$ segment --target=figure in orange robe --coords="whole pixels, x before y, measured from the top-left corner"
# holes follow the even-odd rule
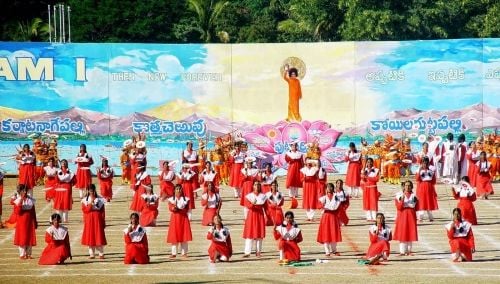
[[[298,70],[295,68],[291,68],[287,65],[285,65],[284,80],[288,82],[289,88],[288,116],[286,121],[291,122],[299,122],[302,120],[301,116],[299,112],[299,101],[302,97],[301,87],[300,80],[297,78],[298,74]]]

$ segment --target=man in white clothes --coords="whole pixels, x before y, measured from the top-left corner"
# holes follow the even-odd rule
[[[442,157],[443,168],[442,169],[442,177],[450,179],[454,183],[458,183],[458,144],[454,141],[454,137],[452,133],[447,133],[447,140],[443,142],[441,151]]]

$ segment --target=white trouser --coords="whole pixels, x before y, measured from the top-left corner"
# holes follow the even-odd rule
[[[369,210],[370,211],[365,211],[366,213],[366,220],[376,220],[376,217],[377,211]]]
[[[243,210],[244,220],[246,220],[246,217],[247,219],[249,209],[245,206],[244,208],[243,206]]]
[[[336,253],[336,251],[337,243],[335,242],[331,242],[329,243],[324,243],[325,254],[327,255],[332,253]]]
[[[192,215],[192,209],[189,209],[187,213],[188,219],[189,220],[191,221]]]
[[[295,199],[298,195],[298,188],[296,187],[290,187],[289,190],[289,197],[294,197]]]
[[[241,193],[239,188],[236,187],[232,190],[234,190],[234,197],[236,198],[240,197]]]
[[[18,246],[19,250],[19,253],[20,257],[27,256],[31,256],[32,252],[32,246]]]
[[[400,242],[400,253],[403,254],[410,253],[412,250],[412,242]]]
[[[262,249],[262,247],[263,239],[245,239],[245,243],[244,254],[249,255],[247,254],[251,254],[252,247],[254,242],[256,243],[256,253],[260,253]]]
[[[94,258],[96,249],[97,251],[99,255],[99,256],[103,256],[104,255],[103,250],[103,246],[89,246],[89,254],[92,258],[93,256]]]
[[[348,195],[352,197],[357,197],[355,198],[359,197],[359,193],[360,191],[359,187],[354,187],[346,186],[347,192],[346,190],[347,194]]]
[[[68,217],[69,217],[68,215],[69,211],[65,210],[56,210],[56,214],[57,212],[61,217],[63,223],[68,222]]]
[[[180,244],[181,250],[181,254],[184,255],[186,255],[188,252],[188,244],[187,242],[183,242],[181,243]],[[177,255],[177,245],[180,243],[176,243],[172,245],[172,255]]]
[[[315,209],[307,209],[306,212],[307,219],[312,220],[314,217],[315,213]]]
[[[417,216],[418,220],[422,220],[425,212],[427,212],[427,213],[429,220],[434,220],[433,215],[431,210],[428,210],[424,211],[417,211]]]

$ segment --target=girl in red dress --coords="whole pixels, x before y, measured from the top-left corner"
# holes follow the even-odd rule
[[[254,183],[260,180],[260,176],[259,175],[260,171],[253,166],[256,159],[255,157],[245,157],[245,163],[244,167],[241,171],[241,179],[242,181],[241,186],[241,190],[240,205],[243,206],[244,218],[246,218],[248,213],[248,209],[245,205],[245,201],[246,195],[252,192]]]
[[[125,253],[124,264],[148,264],[150,260],[148,253],[148,241],[147,237],[146,232],[139,224],[139,215],[135,212],[130,215],[130,223],[128,227],[124,229]]]
[[[377,187],[377,183],[379,179],[379,172],[378,168],[373,167],[373,158],[367,158],[366,163],[365,169],[363,169],[361,177],[362,181],[363,197],[363,209],[366,213],[366,221],[374,221],[378,210],[378,204],[380,193]]]
[[[66,227],[61,225],[61,217],[58,213],[51,214],[51,226],[46,229],[45,237],[45,241],[47,244],[40,257],[38,264],[41,265],[51,265],[64,264],[64,261],[69,258],[72,259],[68,230]]]
[[[274,173],[272,169],[272,164],[270,163],[265,163],[265,168],[263,173],[262,171],[260,178],[262,186],[262,191],[265,195],[266,194],[271,191],[271,185],[276,181],[277,177]]]
[[[342,225],[347,225],[349,221],[349,219],[347,215],[347,210],[350,204],[349,199],[349,197],[345,192],[343,188],[343,181],[339,178],[335,183],[335,195],[338,200],[341,203],[338,209],[338,217],[341,224]],[[333,187],[333,184],[329,183],[327,186]]]
[[[113,168],[109,167],[108,160],[107,158],[103,158],[102,161],[101,168],[97,169],[97,176],[99,181],[100,189],[101,196],[108,202],[110,202],[113,194],[112,189],[113,184],[114,172]]]
[[[380,259],[387,260],[390,254],[390,243],[389,243],[392,239],[392,235],[390,227],[385,224],[385,216],[381,213],[377,213],[376,218],[376,223],[370,227],[369,231],[370,245],[366,254],[365,259],[367,260],[367,264],[378,264]]]
[[[169,161],[164,161],[163,163],[163,167],[159,174],[160,186],[161,190],[160,195],[161,200],[163,201],[170,197],[174,195],[174,181],[176,176],[175,173],[174,168],[176,163],[175,161],[167,162]]]
[[[140,171],[139,167],[147,165],[146,150],[146,143],[143,141],[138,141],[135,143],[135,147],[129,156],[130,160],[131,172],[131,181],[130,186],[133,191],[136,183],[136,179],[138,171]],[[136,139],[135,136],[134,139]]]
[[[476,142],[472,141],[469,144],[469,148],[466,153],[467,165],[467,176],[468,176],[470,180],[470,184],[472,187],[476,187],[476,180],[478,172],[478,169],[476,165],[477,161],[478,161],[480,156],[480,152],[477,148]]]
[[[433,210],[437,210],[438,208],[437,194],[435,188],[436,179],[435,174],[435,168],[429,165],[429,158],[424,156],[421,166],[417,172],[416,176],[417,186],[417,190],[416,195],[419,201],[418,214],[418,222],[422,221],[425,210],[431,223],[434,219],[432,213]]]
[[[44,188],[45,194],[45,199],[48,203],[49,202],[53,199],[54,199],[56,191],[55,190],[57,186],[58,182],[57,175],[58,170],[55,159],[54,157],[50,157],[48,160],[47,165],[43,169],[45,173],[45,185],[44,183],[45,189]]]
[[[142,163],[137,167],[137,171],[134,180],[136,181],[133,185],[134,194],[132,198],[132,202],[129,209],[135,212],[138,213],[143,210],[144,204],[144,200],[141,195],[145,193],[146,187],[150,187],[152,183],[151,178],[146,171],[146,163]]]
[[[81,199],[84,195],[83,191],[87,189],[92,183],[92,174],[90,168],[94,163],[92,156],[88,153],[85,144],[80,144],[80,150],[75,160],[75,164],[77,164],[76,181],[75,188],[79,189],[79,195]]]
[[[318,198],[319,198],[318,193],[319,193],[318,186],[318,173],[317,160],[308,159],[306,162],[306,166],[300,170],[303,183],[303,193],[302,208],[306,210],[306,214],[308,221],[313,221],[315,213],[315,209],[319,209]]]
[[[254,181],[253,191],[245,196],[245,205],[248,209],[248,214],[244,222],[243,237],[245,240],[244,257],[249,257],[252,249],[253,243],[255,243],[256,249],[256,257],[261,258],[262,243],[265,236],[265,212],[267,205],[267,196],[261,192],[261,185],[259,181]]]
[[[400,256],[408,255],[412,255],[412,242],[418,241],[416,209],[419,205],[419,200],[413,192],[413,184],[410,180],[403,183],[404,191],[396,195],[395,204],[397,211],[394,233],[394,240],[400,240]]]
[[[173,197],[168,198],[168,204],[171,214],[166,242],[172,244],[172,250],[170,258],[176,258],[177,254],[177,247],[180,243],[182,257],[187,258],[188,248],[188,242],[192,240],[192,233],[190,223],[188,216],[189,204],[189,198],[184,195],[182,186],[178,184],[175,188]]]
[[[141,197],[143,200],[143,207],[140,216],[139,222],[142,227],[156,227],[156,221],[158,214],[159,198],[153,191],[153,184],[148,186],[144,186],[146,192],[142,194]]]
[[[58,182],[55,190],[55,194],[54,199],[53,208],[56,212],[62,216],[62,220],[64,223],[68,222],[68,214],[69,210],[72,210],[73,199],[72,196],[72,187],[76,181],[76,177],[73,172],[68,169],[68,162],[64,158],[61,162],[61,167],[57,173],[57,178]]]
[[[341,226],[340,221],[338,217],[339,210],[338,209],[341,204],[341,202],[334,193],[334,189],[333,184],[329,183],[326,190],[326,194],[318,199],[323,208],[323,212],[318,230],[317,238],[317,242],[324,245],[325,252],[325,256],[329,257],[333,255],[340,255],[337,251],[337,243],[342,241]]]
[[[275,179],[271,186],[271,191],[266,193],[267,200],[266,219],[267,217],[266,226],[277,226],[283,223],[284,219],[282,207],[284,203],[284,197],[282,193],[278,189],[278,183]]]
[[[203,188],[203,192],[206,192],[208,188],[208,183],[212,183],[214,187],[215,192],[219,193],[220,178],[218,174],[212,167],[212,165],[210,161],[206,161],[205,164],[205,168],[200,175],[200,179],[199,183],[201,184]],[[211,221],[213,219],[210,219],[210,223]]]
[[[277,241],[278,239],[279,258],[280,262],[284,262],[286,263],[301,260],[301,251],[298,244],[303,241],[301,230],[297,227],[299,226],[294,222],[294,215],[292,211],[287,211],[285,214],[285,219],[281,225],[277,226],[274,231],[274,236]]]
[[[197,164],[199,159],[197,151],[193,150],[193,144],[191,141],[187,141],[189,142],[186,142],[186,148],[182,153],[182,158],[181,156],[182,163],[191,165],[191,167],[190,167],[194,174],[192,182],[193,184],[193,188],[195,189],[199,188],[198,178],[198,172],[199,172]]]
[[[104,259],[103,246],[107,245],[105,233],[105,200],[97,195],[95,184],[91,184],[87,191],[87,196],[81,200],[82,210],[84,215],[83,219],[84,223],[81,244],[89,247],[89,259],[95,259],[95,251],[97,250],[100,259]]]
[[[234,197],[238,199],[241,195],[241,184],[242,182],[241,171],[244,165],[244,161],[246,157],[246,153],[241,150],[241,142],[235,144],[235,149],[230,153],[229,158],[230,171],[229,182],[229,186],[234,187]]]
[[[213,225],[210,229],[207,234],[207,239],[211,241],[211,243],[208,249],[209,259],[211,263],[215,263],[216,261],[227,262],[232,255],[232,244],[229,229],[223,225],[220,215],[215,215],[213,219]]]
[[[475,208],[472,202],[476,201],[476,193],[473,187],[469,184],[469,180],[468,176],[463,176],[459,185],[451,187],[452,191],[453,197],[459,201],[457,206],[462,212],[463,219],[469,222],[473,225],[477,225],[477,220]]]
[[[10,196],[10,202],[9,202],[13,207],[13,209],[10,216],[3,224],[4,227],[9,228],[15,228],[16,226],[17,219],[17,215],[14,210],[15,204],[14,202],[18,199],[20,195],[20,191],[21,187],[24,187],[24,185],[18,185],[15,192]]]
[[[187,163],[183,163],[181,172],[177,176],[177,183],[182,186],[183,191],[183,195],[189,200],[187,212],[189,220],[191,220],[191,215],[192,209],[195,209],[195,200],[194,195],[195,185],[194,181],[196,174],[191,168],[191,164]]]
[[[488,196],[494,193],[492,185],[492,179],[490,173],[491,163],[487,160],[487,156],[485,151],[480,152],[480,158],[476,165],[478,169],[477,178],[476,177],[477,182],[476,187],[477,195],[481,198],[488,199]]]
[[[472,261],[472,255],[475,251],[475,245],[474,236],[472,230],[472,225],[468,222],[462,219],[461,211],[458,207],[453,210],[453,220],[445,226],[449,240],[450,247],[452,259],[455,262],[468,261]]]
[[[28,144],[24,144],[21,152],[17,155],[16,159],[19,165],[19,177],[18,184],[23,184],[27,191],[28,195],[32,196],[32,191],[36,183],[35,175],[36,161],[36,157],[34,153],[30,150],[30,146]]]
[[[349,150],[346,154],[344,159],[348,164],[347,168],[347,172],[345,184],[348,189],[348,194],[354,198],[358,198],[359,194],[359,190],[361,179],[361,171],[362,163],[361,165],[362,157],[361,153],[356,148],[354,142],[349,142]]]
[[[303,185],[300,172],[304,165],[304,161],[303,154],[297,150],[298,146],[297,142],[289,143],[290,149],[285,155],[285,160],[288,164],[287,175],[285,186],[289,191],[289,197],[294,198],[298,198],[298,189]]]
[[[214,217],[219,214],[222,203],[221,197],[215,188],[216,188],[213,182],[209,181],[207,184],[207,191],[202,194],[201,199],[201,204],[204,208],[202,220],[202,225],[207,226],[212,226],[213,224]]]
[[[35,200],[27,194],[27,188],[23,185],[19,185],[19,197],[14,202],[14,211],[17,216],[17,220],[14,237],[14,245],[18,246],[19,250],[20,259],[32,259],[32,247],[36,245],[36,235],[37,223],[35,207]]]

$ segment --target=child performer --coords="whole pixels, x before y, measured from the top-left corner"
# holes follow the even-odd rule
[[[215,225],[211,222],[213,222],[215,216],[218,215],[222,204],[221,196],[216,192],[216,188],[213,182],[209,181],[207,184],[207,191],[202,194],[201,199],[201,204],[204,208],[202,222],[202,226],[210,226]]]
[[[101,167],[102,168],[98,169],[97,176],[99,181],[101,196],[108,202],[110,202],[112,198],[113,193],[112,190],[114,174],[114,169],[109,166],[107,158],[103,157]]]
[[[269,226],[277,226],[283,223],[284,219],[282,207],[284,203],[284,197],[282,193],[278,191],[278,183],[275,179],[271,186],[270,192],[266,193],[267,200],[267,204],[266,217],[267,218],[266,225]]]
[[[323,208],[323,214],[321,218],[317,236],[317,242],[324,245],[325,252],[325,256],[329,257],[333,255],[340,255],[337,251],[337,243],[342,241],[341,228],[340,222],[338,216],[338,209],[341,204],[340,200],[335,196],[334,191],[334,187],[332,183],[328,183],[326,190],[326,195],[319,198],[319,201]]]
[[[492,185],[492,178],[490,174],[491,163],[487,160],[487,156],[485,151],[481,151],[479,161],[475,164],[478,169],[476,183],[476,187],[477,195],[482,198],[488,199],[488,196],[494,193]]]
[[[208,187],[208,183],[210,182],[214,185],[215,192],[219,193],[220,178],[218,173],[212,168],[212,164],[210,161],[206,161],[205,164],[205,169],[204,169],[199,177],[199,182],[203,188],[203,192],[206,192]],[[210,219],[211,223],[212,219]]]
[[[474,236],[472,230],[472,225],[468,222],[462,219],[461,211],[458,207],[453,210],[453,221],[452,221],[446,225],[447,235],[449,239],[449,243],[452,256],[452,260],[455,262],[468,261],[472,261],[472,255],[475,251],[475,245]]]
[[[36,165],[36,156],[33,151],[30,150],[30,146],[28,144],[24,144],[21,152],[16,156],[16,160],[19,165],[19,175],[18,184],[23,184],[27,191],[28,195],[32,196],[34,186],[36,185],[35,175]]]
[[[432,210],[438,210],[437,194],[435,188],[436,179],[435,176],[434,167],[429,165],[429,158],[424,156],[421,166],[416,175],[417,186],[417,190],[416,194],[419,201],[418,212],[418,217],[419,223],[422,219],[425,211],[427,211],[428,216],[431,223],[433,220]]]
[[[104,258],[103,246],[107,245],[105,233],[105,200],[97,195],[95,184],[91,184],[87,191],[87,196],[81,200],[82,210],[84,215],[83,219],[84,223],[81,242],[82,245],[88,246],[89,250],[89,259],[94,259],[96,249],[98,252],[100,260]]]
[[[148,186],[144,186],[146,192],[142,194],[141,197],[144,201],[143,206],[139,220],[140,225],[143,227],[156,227],[156,221],[158,214],[159,198],[153,191],[153,186],[152,184]]]
[[[160,181],[160,197],[162,201],[166,200],[168,198],[173,196],[174,194],[174,181],[176,176],[174,171],[174,167],[176,163],[177,162],[171,161],[173,162],[164,161],[163,163],[163,167],[158,176]]]
[[[343,188],[343,181],[339,178],[335,183],[335,195],[337,198],[341,203],[338,209],[338,217],[341,224],[346,226],[348,224],[349,220],[349,219],[346,212],[350,204],[349,199],[349,195],[346,194]]]
[[[267,206],[267,196],[261,192],[261,183],[255,180],[253,188],[253,192],[249,193],[245,196],[245,205],[248,209],[248,214],[245,220],[244,224],[243,237],[245,240],[244,256],[245,258],[250,256],[253,244],[255,241],[256,247],[256,257],[260,259],[261,254],[263,238],[265,238],[265,220],[264,213]]]
[[[301,251],[298,244],[303,241],[301,230],[299,229],[297,225],[294,221],[294,215],[292,211],[287,211],[285,214],[285,221],[280,225],[275,228],[274,235],[275,239],[278,240],[279,256],[280,262],[301,261]]]
[[[54,157],[50,157],[48,160],[47,165],[43,169],[45,173],[45,185],[44,183],[45,189],[45,199],[48,203],[49,202],[53,199],[54,199],[56,192],[55,190],[57,186],[58,182],[57,173],[59,169],[58,168]]]
[[[51,226],[46,229],[45,237],[45,241],[47,244],[40,257],[38,264],[41,265],[51,265],[64,264],[64,261],[69,258],[72,259],[68,230],[66,227],[61,225],[61,217],[58,213],[51,214]]]
[[[395,203],[397,211],[394,233],[394,240],[400,240],[400,256],[408,255],[412,255],[412,241],[418,241],[418,237],[416,217],[416,208],[418,208],[418,200],[416,196],[413,192],[413,183],[408,180],[403,183],[404,187],[404,191],[396,195]]]
[[[385,216],[381,213],[377,213],[376,218],[375,224],[370,227],[369,232],[370,241],[370,245],[367,252],[365,257],[368,261],[368,264],[378,264],[380,259],[387,260],[389,256],[390,252],[390,243],[389,243],[392,239],[392,235],[390,227],[385,224]]]
[[[243,208],[244,218],[246,218],[248,213],[248,209],[245,205],[246,195],[253,191],[253,187],[256,181],[260,181],[259,170],[253,166],[256,159],[255,157],[246,157],[245,160],[244,168],[241,169],[241,177],[242,181],[241,186],[241,191],[240,204]]]
[[[53,208],[56,212],[62,216],[62,220],[64,223],[68,222],[68,217],[69,210],[72,210],[73,199],[72,196],[72,187],[76,181],[76,177],[73,172],[68,169],[68,162],[64,158],[61,162],[61,167],[57,173],[57,181],[58,179],[57,187],[55,190]]]
[[[305,166],[300,170],[301,174],[301,178],[303,182],[303,194],[302,207],[306,210],[306,214],[308,221],[313,221],[315,213],[315,209],[319,209],[318,198],[319,198],[318,194],[319,192],[318,187],[318,172],[319,168],[317,166],[318,161],[316,160],[308,159]]]
[[[90,168],[94,163],[93,159],[91,155],[87,153],[86,144],[80,144],[80,150],[75,160],[76,165],[77,163],[76,181],[75,188],[79,189],[79,194],[80,198],[83,198],[83,191],[87,189],[92,183],[92,174]],[[64,215],[63,218],[64,220]]]
[[[463,176],[458,186],[452,186],[452,192],[455,199],[459,200],[457,207],[461,210],[463,219],[469,222],[473,225],[477,225],[477,220],[475,208],[472,202],[476,201],[476,193],[473,187],[469,184],[469,180],[468,176]]]
[[[188,248],[188,242],[192,240],[192,233],[190,223],[188,216],[189,204],[189,198],[184,196],[183,190],[181,185],[177,184],[175,187],[173,197],[168,198],[168,204],[171,214],[166,242],[172,244],[172,250],[170,258],[176,258],[177,254],[177,247],[180,243],[182,257],[187,258]]]
[[[35,207],[35,200],[27,194],[27,188],[23,185],[19,185],[19,197],[14,202],[14,211],[17,216],[17,220],[14,237],[14,245],[18,246],[19,250],[20,259],[32,259],[32,247],[36,245],[36,235],[37,223]]]
[[[285,185],[289,192],[289,197],[294,198],[298,198],[298,190],[302,185],[301,175],[300,172],[304,165],[304,158],[302,152],[298,151],[298,143],[296,142],[289,143],[290,149],[285,155],[285,160],[288,164],[286,183]]]
[[[134,194],[132,198],[132,202],[129,209],[135,212],[138,213],[143,210],[144,204],[144,199],[141,197],[145,192],[146,187],[150,187],[152,183],[150,175],[146,172],[146,164],[142,161],[137,167],[137,171],[134,179],[135,183],[130,186],[134,189]]]
[[[139,215],[135,212],[130,215],[130,223],[128,227],[124,229],[125,253],[124,264],[148,264],[150,260],[148,253],[148,241],[147,237],[146,232],[139,224]]]
[[[224,262],[228,261],[232,255],[232,244],[229,229],[223,225],[220,215],[215,215],[213,219],[213,225],[208,232],[207,237],[208,240],[211,240],[211,243],[208,249],[209,259],[211,263],[218,261]]]
[[[271,187],[274,182],[276,181],[277,177],[274,173],[272,169],[272,164],[270,163],[265,163],[265,168],[263,172],[262,171],[261,176],[260,178],[262,182],[262,191],[265,195],[266,194],[271,191]]]
[[[362,189],[363,187],[363,209],[366,213],[366,217],[367,221],[371,221],[375,220],[378,209],[378,203],[380,195],[377,187],[377,183],[379,179],[379,172],[378,168],[373,167],[373,159],[369,157],[366,161],[366,166],[362,173],[361,178],[363,182]]]
[[[349,142],[349,150],[345,156],[345,160],[348,164],[346,180],[346,185],[348,188],[349,195],[357,199],[359,195],[359,190],[361,178],[361,174],[362,158],[361,152],[356,149],[354,142]]]
[[[188,210],[187,212],[189,220],[191,220],[191,215],[192,209],[195,209],[195,201],[194,196],[195,184],[194,180],[197,174],[191,169],[191,164],[187,163],[183,163],[181,172],[177,176],[178,183],[181,187],[183,191],[183,196],[185,196],[189,202],[188,205]]]

